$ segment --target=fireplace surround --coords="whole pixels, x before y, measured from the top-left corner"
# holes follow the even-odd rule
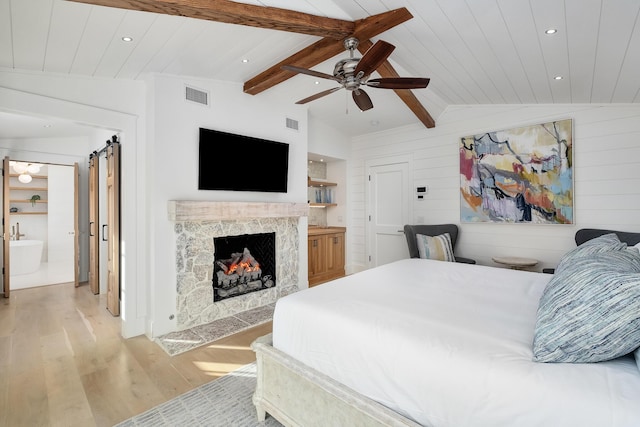
[[[169,219],[174,222],[174,228],[176,247],[176,311],[177,331],[231,316],[241,312],[271,304],[281,297],[299,290],[299,240],[298,225],[300,217],[309,215],[307,203],[216,202],[200,201],[169,201],[168,207]],[[214,302],[214,292],[212,284],[214,271],[214,239],[226,237],[275,232],[275,245],[277,286],[271,287]]]

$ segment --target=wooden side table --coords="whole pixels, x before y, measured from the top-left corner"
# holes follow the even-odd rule
[[[505,265],[512,269],[518,270],[522,270],[531,267],[535,266],[538,262],[538,260],[529,258],[516,257],[508,256],[500,256],[498,257],[492,257],[492,260],[497,263]]]

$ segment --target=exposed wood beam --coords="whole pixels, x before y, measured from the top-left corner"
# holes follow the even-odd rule
[[[255,95],[287,80],[297,74],[281,69],[281,65],[293,65],[305,68],[311,68],[345,51],[342,41],[338,42],[327,37],[296,53],[245,82],[243,89],[245,93]],[[355,31],[351,34],[361,40],[367,40],[412,18],[411,13],[405,8],[400,8],[355,21]]]
[[[404,89],[400,90],[393,90],[416,116],[427,128],[431,128],[435,127],[435,122],[433,118],[410,90]],[[385,61],[382,65],[377,68],[376,71],[382,78],[392,77],[401,77],[389,62],[390,61]],[[362,40],[358,47],[359,51],[364,54],[373,44],[370,40]]]
[[[244,84],[244,92],[255,95],[289,79],[296,74],[281,69],[282,65],[293,65],[305,68],[311,68],[335,56],[344,51],[342,40],[352,35],[360,40],[359,50],[364,53],[372,44],[370,39],[412,18],[411,13],[404,7],[352,22],[312,15],[280,8],[258,6],[226,0],[68,0],[76,2],[108,7],[180,16],[226,23],[285,31],[323,37],[322,39],[266,70]],[[429,128],[436,126],[434,121],[410,90],[394,90],[398,95],[422,122]],[[383,77],[400,77],[386,60],[376,71]]]
[[[102,6],[172,15],[180,16],[233,24],[264,28],[324,37],[337,40],[342,40],[355,32],[357,23],[308,14],[280,8],[251,5],[227,0],[69,0],[76,2]]]

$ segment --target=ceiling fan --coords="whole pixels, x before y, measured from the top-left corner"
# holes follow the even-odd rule
[[[343,88],[352,92],[353,100],[362,112],[373,108],[373,104],[370,98],[361,86],[365,86],[383,89],[413,89],[426,88],[430,80],[429,78],[406,77],[393,77],[369,79],[371,73],[384,63],[395,48],[392,44],[379,40],[359,58],[355,57],[354,53],[360,43],[356,37],[349,37],[343,41],[344,46],[349,52],[350,56],[337,62],[332,75],[291,65],[283,65],[282,69],[293,72],[331,80],[338,82],[340,86],[326,90],[296,102],[296,104],[304,104],[330,94]]]

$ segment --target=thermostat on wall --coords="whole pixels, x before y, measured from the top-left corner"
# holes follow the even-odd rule
[[[425,196],[428,192],[428,186],[420,186],[416,187],[416,199],[419,201],[425,200]]]

